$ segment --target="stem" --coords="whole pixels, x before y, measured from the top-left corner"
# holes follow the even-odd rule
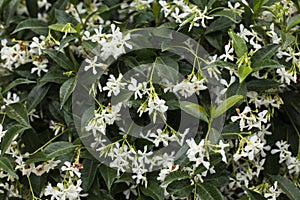
[[[41,200],[41,199],[35,196],[34,193],[32,186],[31,181],[28,175],[27,177],[28,181],[30,189],[30,190],[33,200]]]
[[[69,130],[67,129],[63,131],[62,132],[55,136],[46,143],[41,147],[35,151],[33,153],[29,154],[31,156],[35,154],[44,148],[48,145],[54,140],[61,136],[62,135]]]

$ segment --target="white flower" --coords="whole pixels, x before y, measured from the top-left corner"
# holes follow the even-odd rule
[[[270,31],[267,32],[267,35],[272,38],[272,43],[277,44],[279,44],[281,40],[280,36],[279,38],[276,32],[274,30],[274,24],[273,22],[270,26]]]
[[[129,85],[128,86],[128,90],[133,91],[134,91],[134,99],[141,98],[142,98],[143,94],[146,94],[147,92],[147,83],[145,82],[141,83],[137,83],[137,80],[136,79],[131,77],[131,81]]]
[[[244,25],[242,24],[240,24],[240,33],[239,31],[238,35],[247,42],[249,41],[247,37],[248,36],[252,36],[252,31],[251,33],[248,29],[244,28]]]
[[[224,149],[227,147],[231,146],[228,144],[223,143],[223,142],[224,141],[220,140],[218,145],[215,146],[220,149],[216,150],[216,152],[221,154],[222,158],[222,161],[226,163],[227,163],[227,160]]]
[[[46,59],[41,60],[43,61],[33,61],[33,64],[37,67],[33,67],[31,70],[31,72],[32,74],[37,71],[38,76],[41,76],[41,72],[48,72],[47,66],[48,60]]]
[[[279,163],[283,163],[286,160],[290,158],[292,154],[288,149],[290,145],[286,142],[288,141],[278,141],[277,140],[276,145],[279,149],[273,149],[271,150],[271,154],[280,153],[279,155],[280,161],[279,159]]]
[[[186,140],[186,141],[189,146],[189,148],[187,152],[187,156],[191,162],[192,161],[195,162],[194,166],[197,167],[201,164],[207,169],[209,169],[210,164],[209,162],[204,160],[206,152],[205,145],[204,147],[205,142],[203,138],[198,145],[195,142],[193,138],[190,139]]]
[[[227,61],[227,59],[231,60],[232,61],[234,60],[234,56],[232,55],[233,53],[233,47],[232,47],[230,42],[226,45],[225,46],[225,54],[222,54],[219,58],[222,60]]]
[[[64,167],[63,165],[61,169],[62,171],[66,171],[71,175],[69,176],[74,177],[74,175],[75,175],[80,178],[81,176],[81,172],[80,174],[79,169],[73,166],[72,165],[69,161],[65,161],[67,162],[64,162]]]
[[[86,62],[89,64],[85,66],[84,69],[85,71],[89,71],[87,70],[91,69],[93,70],[93,74],[96,75],[97,73],[96,67],[102,68],[100,67],[106,66],[106,65],[97,61],[98,59],[98,57],[96,56],[92,59],[86,59]]]
[[[279,82],[282,83],[287,83],[285,84],[290,85],[291,81],[295,82],[296,84],[297,82],[297,77],[296,73],[295,73],[291,71],[286,71],[285,68],[280,68],[276,70],[276,72],[280,77],[280,78]]]
[[[155,145],[155,147],[158,147],[160,143],[164,143],[163,144],[164,147],[168,146],[168,142],[171,141],[172,141],[173,138],[168,135],[169,134],[164,132],[160,129],[157,129],[157,134],[153,133],[152,133],[148,136],[155,139],[152,140]]]
[[[239,126],[241,131],[246,127],[245,120],[251,119],[253,118],[250,118],[246,115],[251,112],[251,108],[247,106],[243,109],[245,110],[241,113],[238,113],[238,116],[233,116],[232,115],[231,120],[234,122],[238,120],[240,121]]]
[[[108,80],[106,84],[107,85],[103,87],[103,91],[108,91],[108,95],[106,96],[110,97],[112,93],[116,96],[120,93],[120,90],[122,87],[123,89],[126,84],[127,86],[127,83],[123,83],[121,82],[123,77],[123,75],[121,74],[118,75],[120,76],[116,79],[113,74],[110,74],[110,78]]]
[[[4,131],[2,124],[0,124],[0,144],[1,142],[1,141],[7,131]]]
[[[32,38],[33,41],[32,42],[29,46],[30,48],[29,52],[33,54],[35,54],[39,56],[43,55],[42,54],[42,51],[45,47],[45,38],[44,36],[40,36],[40,41],[39,38],[35,37]]]
[[[146,177],[144,175],[147,171],[147,169],[145,169],[144,164],[142,162],[136,163],[138,162],[134,162],[134,167],[133,165],[132,170],[133,176],[132,174],[132,179],[136,179],[136,184],[138,184],[142,181],[147,181]]]
[[[265,198],[268,198],[268,200],[276,200],[282,192],[282,190],[278,187],[278,183],[279,182],[275,181],[273,187],[272,185],[269,189],[268,187],[268,190],[264,195]]]
[[[143,112],[149,112],[149,114],[150,116],[153,112],[153,120],[154,124],[156,122],[156,118],[157,112],[161,113],[161,114],[165,113],[168,109],[168,106],[165,105],[165,100],[161,99],[157,96],[156,96],[149,99],[148,102],[147,106],[145,110],[141,110],[142,105],[139,109],[140,115],[140,117]]]

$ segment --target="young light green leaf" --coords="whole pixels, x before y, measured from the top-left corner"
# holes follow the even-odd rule
[[[99,168],[99,170],[104,180],[109,191],[111,190],[111,187],[113,183],[117,176],[117,172],[116,170],[109,167],[105,165],[101,165]]]
[[[12,34],[14,34],[22,30],[30,30],[38,34],[47,35],[47,29],[48,31],[47,24],[45,21],[37,19],[28,19],[23,21],[22,21],[18,24],[16,28],[13,32]]]
[[[248,53],[248,48],[246,42],[239,36],[235,33],[234,34],[233,30],[230,30],[228,33],[233,42],[233,46],[236,54],[239,58],[243,56]]]
[[[207,183],[204,182],[204,183],[197,184],[196,188],[197,192],[201,199],[210,200],[222,200],[224,199],[220,191],[214,185]]]
[[[150,197],[155,200],[159,200],[164,199],[164,193],[163,189],[159,186],[159,184],[153,181],[149,181],[147,188],[143,187],[140,187],[141,190],[143,194]]]
[[[27,127],[31,127],[29,121],[28,113],[26,108],[24,104],[20,103],[15,103],[13,104],[7,105],[6,109],[8,117],[15,120],[21,124]]]
[[[59,141],[49,144],[44,150],[45,154],[46,154],[48,159],[50,159],[58,157],[62,155],[68,154],[69,153],[73,151],[77,146],[72,144],[72,143],[64,141]]]
[[[43,50],[43,52],[50,56],[51,59],[55,62],[61,67],[66,70],[70,70],[69,71],[73,70],[73,64],[69,58],[63,53],[59,51],[52,49],[47,49]]]
[[[50,85],[44,86],[46,85],[36,85],[30,92],[28,95],[27,102],[28,111],[30,112],[31,111],[43,100],[48,92],[49,88],[50,90]]]
[[[238,71],[239,83],[242,83],[248,76],[253,70],[247,63],[245,63],[241,64],[238,68]]]
[[[247,193],[247,195],[250,199],[251,200],[268,200],[260,194],[254,191],[250,190],[246,188],[245,189]]]
[[[232,107],[238,102],[244,98],[243,95],[235,95],[233,96],[232,96],[226,99],[219,105],[218,105],[216,109],[213,109],[211,116],[212,118],[216,118],[223,114],[224,113],[229,109]]]
[[[4,154],[11,144],[13,140],[20,136],[25,130],[29,129],[29,127],[21,124],[16,124],[10,127],[9,127],[6,133],[2,139],[1,146],[1,155],[5,155]]]
[[[63,84],[60,89],[59,96],[60,96],[61,108],[63,107],[63,106],[71,95],[74,90],[77,83],[77,79],[74,77],[73,77],[69,79],[65,82]]]
[[[26,84],[31,84],[36,82],[34,81],[23,78],[19,78],[13,81],[8,85],[6,87],[3,91],[2,93],[6,93],[7,92],[11,89],[19,85]]]
[[[294,27],[300,23],[300,14],[298,14],[292,17],[288,20],[286,29],[289,30]]]
[[[185,101],[181,101],[180,104],[180,108],[187,113],[193,116],[206,122],[208,122],[208,115],[205,109],[201,106],[197,104],[192,103]]]
[[[19,178],[17,174],[13,171],[13,167],[10,161],[7,157],[0,157],[0,169],[6,172],[13,177],[17,179]]]
[[[273,181],[277,181],[279,186],[288,197],[292,200],[299,200],[300,194],[300,189],[295,186],[291,181],[286,178],[283,177],[279,175],[269,175]]]
[[[60,32],[67,33],[77,33],[77,31],[72,27],[71,23],[66,23],[68,24],[53,24],[47,27],[50,29],[53,30]]]
[[[161,185],[163,187],[164,187],[177,180],[180,180],[190,178],[189,174],[187,172],[179,171],[174,171],[167,175],[165,179]]]

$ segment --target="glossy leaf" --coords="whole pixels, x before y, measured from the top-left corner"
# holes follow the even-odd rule
[[[212,111],[211,117],[213,118],[217,118],[218,117],[224,113],[230,108],[232,107],[238,102],[244,98],[242,95],[236,95],[232,96],[226,99]]]
[[[154,200],[159,200],[164,199],[164,193],[163,189],[159,186],[159,184],[153,181],[150,181],[145,189],[145,187],[142,187],[140,188],[142,193],[147,196],[151,197]]]
[[[201,106],[197,104],[192,103],[185,101],[180,101],[180,108],[187,113],[193,116],[206,122],[208,122],[208,115],[205,109]]]
[[[268,200],[260,194],[256,192],[246,188],[245,191],[246,189],[247,195],[250,199],[251,200]]]
[[[233,42],[233,46],[236,54],[239,58],[243,56],[248,53],[248,48],[244,40],[239,36],[231,30],[228,33]]]
[[[27,102],[28,111],[30,112],[31,111],[44,99],[47,94],[49,89],[50,89],[50,85],[45,86],[43,85],[36,85],[30,92],[28,95]]]
[[[298,14],[292,17],[288,20],[286,29],[289,30],[291,29],[300,23],[300,14]]]
[[[204,183],[197,184],[196,190],[197,188],[197,193],[200,197],[201,199],[210,200],[222,200],[224,199],[220,191],[214,185],[207,183],[204,182]]]
[[[161,185],[163,187],[164,187],[177,180],[185,179],[190,178],[189,174],[187,172],[179,171],[174,171],[167,175],[165,179]]]
[[[29,119],[28,114],[28,112],[24,104],[20,103],[15,103],[13,104],[7,105],[6,109],[8,117],[15,120],[21,124],[27,127],[30,127]]]
[[[19,23],[12,34],[14,34],[20,31],[25,30],[30,30],[36,33],[44,35],[47,35],[47,31],[48,29],[47,24],[46,22],[42,20],[36,19],[32,18],[34,19],[28,19],[23,21]]]
[[[19,178],[17,174],[13,171],[13,167],[10,160],[6,157],[0,157],[0,169],[6,172],[11,176],[17,179]]]
[[[6,93],[7,92],[13,88],[19,85],[26,84],[31,84],[37,82],[35,81],[30,80],[23,78],[19,78],[13,81],[8,85],[6,87],[3,91],[2,93]]]
[[[61,109],[63,106],[69,98],[73,92],[75,88],[77,83],[77,79],[74,77],[69,79],[65,82],[64,82],[60,89],[59,94],[60,97]]]
[[[71,61],[66,55],[59,51],[52,49],[47,49],[43,50],[43,52],[50,56],[51,59],[55,62],[61,67],[66,70],[70,70],[69,71],[73,70],[73,63]]]
[[[300,194],[300,189],[295,186],[291,181],[286,178],[283,177],[279,175],[269,175],[273,181],[277,181],[279,186],[283,191],[290,199],[291,200],[299,200]]]
[[[50,144],[46,147],[45,147],[44,151],[47,156],[48,159],[50,159],[58,157],[69,153],[73,151],[74,151],[77,146],[72,144],[73,143],[62,141],[57,141],[59,142],[54,142]]]
[[[109,167],[103,164],[104,165],[99,166],[99,170],[106,184],[108,190],[111,191],[111,187],[113,183],[117,176],[117,172],[116,170]]]

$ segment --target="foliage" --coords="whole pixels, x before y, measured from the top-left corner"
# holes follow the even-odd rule
[[[189,0],[164,1],[160,0],[83,0],[0,0],[0,38],[1,42],[0,85],[0,199],[156,199],[300,199],[300,173],[300,88],[299,79],[300,63],[299,42],[300,6],[298,1],[286,0],[281,1],[271,0]],[[165,147],[171,147],[170,151],[165,151]]]

